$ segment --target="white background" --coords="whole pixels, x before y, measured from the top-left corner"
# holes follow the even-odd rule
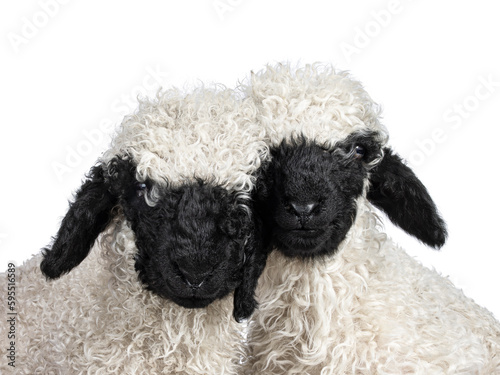
[[[498,197],[499,145],[500,62],[498,9],[493,1],[346,1],[285,1],[246,0],[166,1],[116,1],[26,0],[17,2],[2,2],[0,9],[0,81],[1,125],[0,146],[0,269],[4,270],[11,259],[19,264],[48,244],[67,208],[67,202],[87,171],[106,147],[112,127],[120,123],[123,115],[135,109],[135,96],[141,93],[153,94],[160,84],[166,87],[217,81],[232,88],[252,70],[261,70],[267,62],[290,61],[294,63],[331,62],[338,68],[349,70],[364,83],[371,96],[384,107],[384,123],[391,133],[391,144],[412,166],[429,190],[448,224],[449,240],[440,253],[425,247],[389,223],[386,230],[415,257],[447,276],[468,295],[500,317],[500,246],[498,242],[500,205]]]

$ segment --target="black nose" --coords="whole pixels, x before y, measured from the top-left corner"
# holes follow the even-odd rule
[[[202,286],[205,281],[209,278],[210,274],[207,272],[197,272],[194,270],[188,270],[179,266],[180,275],[185,283],[190,287],[194,289],[196,289]]]
[[[302,216],[311,214],[311,213],[317,205],[317,203],[316,202],[302,203],[294,202],[290,202],[290,204],[293,209],[298,216]]]
[[[193,289],[197,289],[199,288],[204,284],[205,280],[205,279],[200,282],[199,280],[195,281],[190,281],[187,279],[185,279],[186,284]]]

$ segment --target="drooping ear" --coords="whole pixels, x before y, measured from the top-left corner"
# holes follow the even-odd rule
[[[268,255],[272,248],[272,225],[270,205],[270,191],[273,185],[272,174],[272,164],[268,162],[261,166],[255,174],[256,178],[256,183],[252,195],[252,202],[251,206],[252,216],[252,228],[248,229],[249,235],[248,240],[245,246],[245,250],[246,260],[244,266],[242,283],[235,289],[234,296],[234,304],[233,317],[239,322],[250,317],[258,305],[255,296],[258,280],[265,267]]]
[[[269,198],[271,192],[274,185],[274,171],[276,167],[275,164],[277,159],[273,157],[271,160],[263,162],[262,164],[254,174],[255,176],[255,186],[253,192],[252,191],[254,201],[260,202],[265,201]]]
[[[105,179],[102,165],[97,165],[91,169],[87,179],[76,193],[76,199],[71,203],[68,211],[63,219],[57,234],[51,247],[43,249],[43,259],[40,266],[43,274],[50,279],[55,279],[68,272],[78,265],[85,259],[98,236],[106,227],[111,219],[111,210],[117,202],[116,196],[109,192]]]
[[[275,170],[280,167],[275,164],[277,159],[273,158],[272,160],[264,162],[255,173],[256,180],[254,189],[252,193],[252,200],[256,216],[263,226],[262,230],[266,230],[271,231],[271,226],[273,225],[272,214],[272,204],[273,194],[272,194],[275,184]]]
[[[385,148],[383,159],[371,172],[368,196],[369,201],[386,213],[391,221],[408,233],[431,247],[440,248],[445,243],[447,235],[446,226],[427,190],[411,169],[403,163],[402,159],[389,148]]]
[[[243,276],[241,284],[235,289],[234,296],[234,303],[233,316],[238,323],[250,317],[258,305],[255,296],[255,291],[257,287],[258,280],[264,269],[267,259],[268,254],[271,248],[268,234],[263,233],[263,226],[259,217],[254,217],[254,229],[250,235],[245,246],[245,259],[243,267]]]

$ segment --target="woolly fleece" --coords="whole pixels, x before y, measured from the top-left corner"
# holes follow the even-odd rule
[[[134,255],[137,251],[134,234],[118,208],[115,217],[85,260],[68,274],[48,283],[40,272],[41,253],[16,268],[16,374],[235,374],[236,365],[242,354],[242,327],[232,319],[233,301],[232,294],[202,309],[185,309],[144,289],[134,269]],[[240,192],[243,198],[251,191],[254,179],[251,175],[259,166],[261,158],[265,158],[268,148],[262,140],[262,129],[253,121],[255,109],[249,100],[237,101],[237,95],[231,90],[201,88],[185,96],[177,90],[160,92],[156,99],[142,101],[137,112],[125,118],[114,139],[111,147],[100,160],[104,165],[117,155],[131,157],[137,164],[137,178],[143,181],[147,178],[164,185],[173,186],[199,178],[222,185],[229,190]],[[0,324],[0,373],[8,373],[6,351],[8,347],[6,325]],[[1,292],[6,295],[6,272],[0,275]],[[6,305],[1,303],[0,314],[6,318]]]
[[[250,321],[247,374],[441,374],[500,374],[500,324],[490,313],[457,290],[449,280],[426,268],[410,257],[384,234],[375,209],[366,199],[367,185],[357,201],[357,217],[336,255],[320,259],[308,260],[287,258],[276,250],[270,255],[265,271],[259,280],[257,295],[260,305]],[[266,140],[272,147],[300,135],[328,148],[355,132],[368,131],[377,133],[382,147],[389,141],[387,131],[380,121],[380,110],[357,81],[345,72],[338,72],[329,66],[311,65],[297,69],[284,63],[252,75],[247,92],[256,102],[259,122],[266,132]]]

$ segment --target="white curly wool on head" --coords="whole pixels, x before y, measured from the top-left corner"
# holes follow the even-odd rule
[[[260,167],[260,162],[267,156],[267,146],[263,140],[264,130],[256,124],[256,110],[254,105],[249,99],[239,100],[237,92],[227,89],[212,89],[200,88],[185,96],[175,89],[159,92],[156,98],[143,100],[135,113],[125,118],[112,143],[112,148],[102,157],[106,161],[117,155],[129,155],[137,164],[138,179],[143,181],[149,178],[160,184],[174,187],[198,178],[208,181],[232,191],[247,193],[251,191],[255,178],[252,174]]]
[[[332,67],[319,64],[307,65],[302,68],[294,68],[287,64],[280,64],[274,67],[269,66],[263,70],[252,75],[250,85],[246,90],[256,103],[259,113],[259,121],[266,130],[266,135],[271,146],[278,146],[283,140],[302,135],[309,139],[327,147],[331,147],[338,141],[344,139],[353,132],[375,132],[381,144],[386,144],[388,136],[386,129],[379,121],[381,111],[379,106],[374,102],[364,89],[360,82],[356,81],[347,71],[337,71]]]

